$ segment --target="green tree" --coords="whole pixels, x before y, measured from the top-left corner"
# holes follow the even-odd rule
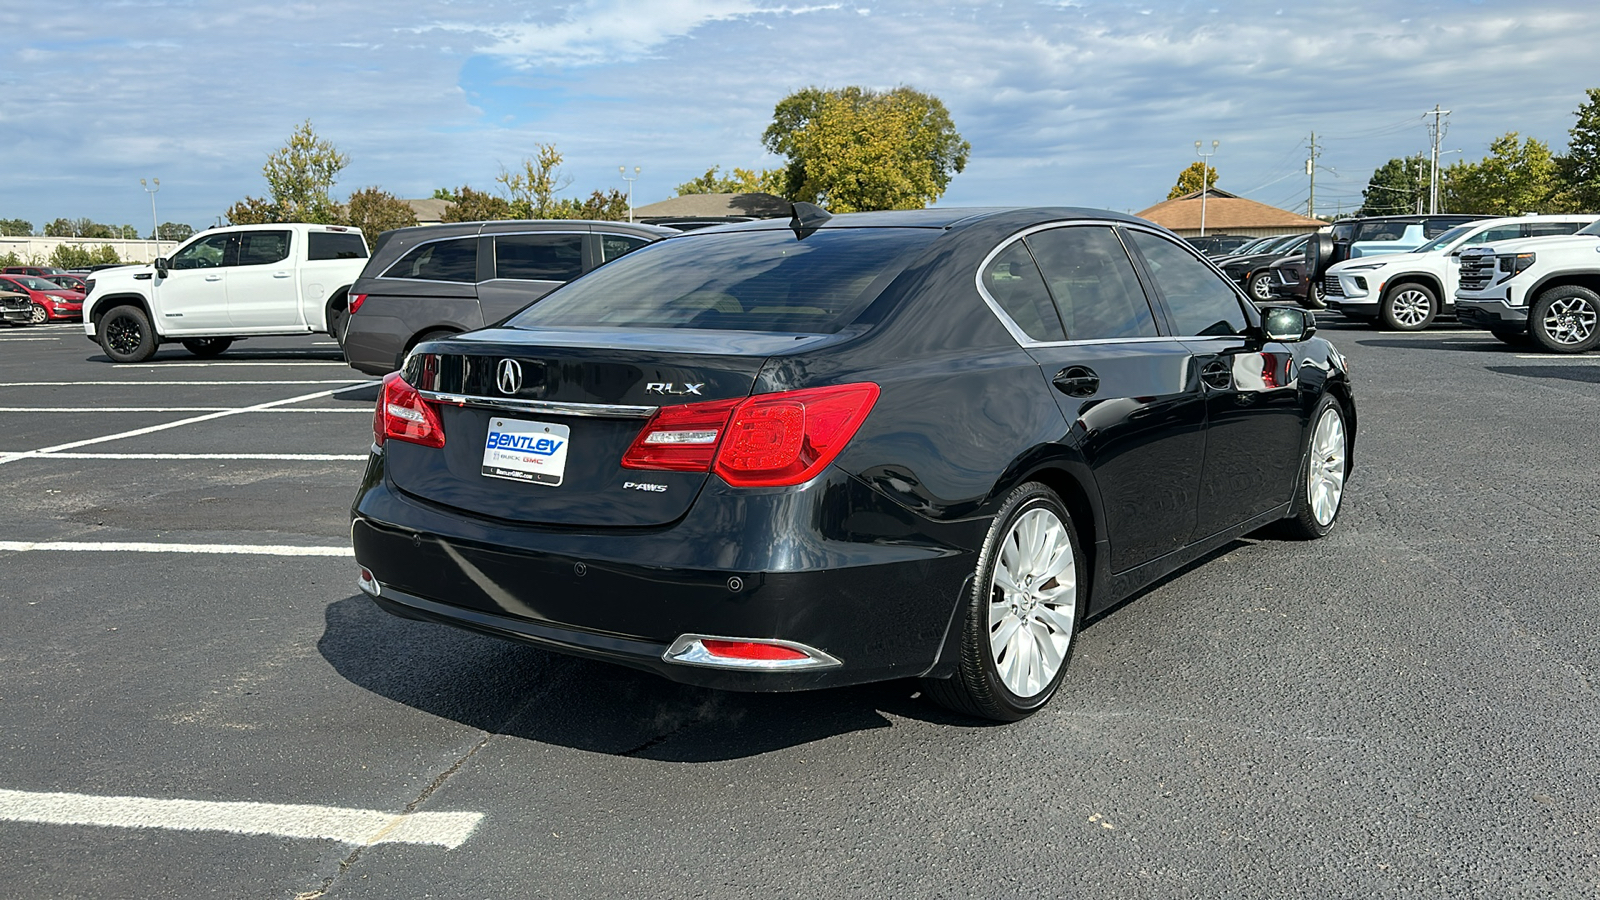
[[[273,201],[280,209],[286,220],[328,224],[337,223],[342,217],[342,209],[331,199],[330,192],[339,172],[349,164],[349,157],[339,152],[331,142],[316,135],[312,122],[308,119],[295,129],[284,146],[270,154],[263,170]]]
[[[382,232],[398,228],[414,226],[418,224],[414,210],[404,201],[377,187],[373,186],[352,193],[346,203],[347,223],[361,229],[370,250],[375,245],[377,238]]]
[[[43,235],[49,237],[70,237],[75,235],[73,221],[63,218],[56,218],[44,226]]]
[[[1392,159],[1375,169],[1363,194],[1363,204],[1356,215],[1383,215],[1413,213],[1423,208],[1429,194],[1429,169],[1427,159],[1420,153],[1411,157]]]
[[[31,236],[33,232],[33,224],[27,220],[17,219],[0,219],[0,236]]]
[[[559,218],[616,221],[624,221],[628,219],[630,210],[628,196],[620,190],[613,188],[604,192],[597,190],[592,193],[590,197],[582,201],[566,201],[569,205],[567,209],[561,210],[565,215],[553,216]]]
[[[179,242],[186,240],[194,234],[195,230],[192,226],[181,223],[165,222],[160,225],[158,234],[151,237],[166,242]]]
[[[48,264],[62,268],[85,268],[92,265],[107,264],[120,264],[121,260],[114,248],[106,245],[90,248],[75,244],[61,244],[56,247],[49,258]]]
[[[284,221],[280,208],[270,200],[248,196],[231,206],[224,215],[231,225],[266,224]]]
[[[1207,190],[1214,189],[1218,178],[1217,170],[1198,160],[1180,172],[1174,187],[1170,190],[1167,199],[1171,200],[1192,193],[1199,192],[1202,188],[1202,176],[1205,180],[1204,186]]]
[[[465,222],[507,219],[515,218],[510,205],[504,198],[485,192],[477,191],[464,185],[453,192],[455,199],[452,206],[445,211],[441,218],[445,222]]]
[[[703,175],[677,186],[675,190],[678,196],[719,193],[749,193],[756,192],[779,193],[784,189],[785,171],[780,169],[757,171],[735,167],[729,175],[721,175],[719,166],[712,166]]]
[[[1575,111],[1576,121],[1570,132],[1566,154],[1557,159],[1557,168],[1569,206],[1574,209],[1600,212],[1600,88],[1589,88],[1586,93],[1588,100]]]
[[[502,186],[512,212],[512,218],[531,219],[560,218],[556,213],[561,206],[554,195],[570,185],[571,179],[560,172],[559,167],[564,157],[553,144],[535,144],[536,156],[523,159],[520,171],[502,170],[496,181]]]
[[[1504,216],[1562,211],[1563,202],[1559,195],[1561,186],[1555,162],[1547,145],[1533,138],[1519,143],[1517,132],[1509,132],[1491,142],[1489,155],[1477,163],[1458,162],[1447,168],[1441,177],[1444,208],[1454,212],[1487,214]]]
[[[808,87],[784,98],[775,107],[773,121],[761,138],[767,150],[787,158],[782,181],[782,194],[792,200],[819,202],[834,212],[921,208],[941,197],[953,176],[964,169],[972,147],[957,132],[945,106],[940,99],[904,86],[885,92],[854,86],[836,90]]]

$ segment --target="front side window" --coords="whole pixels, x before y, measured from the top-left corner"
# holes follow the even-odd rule
[[[1487,229],[1467,240],[1463,246],[1474,246],[1499,241],[1516,239],[1522,237],[1521,228],[1517,225],[1506,225]]]
[[[1082,340],[1151,337],[1159,335],[1154,316],[1125,249],[1109,227],[1081,226],[1051,229],[1028,236],[1027,241],[1055,301],[1069,340]]]
[[[1005,312],[1008,317],[1030,338],[1040,341],[1061,341],[1067,337],[1040,272],[1024,241],[1017,240],[993,258],[981,273],[981,281],[986,292]]]
[[[478,240],[475,236],[456,239],[435,241],[419,245],[407,253],[384,273],[383,277],[469,283],[475,283],[477,279],[477,252]]]
[[[168,268],[178,270],[222,267],[229,264],[228,259],[229,244],[236,239],[237,235],[233,233],[221,233],[202,238],[184,247],[175,253],[168,263]]]
[[[533,280],[565,282],[582,275],[582,251],[583,235],[562,233],[497,235],[495,239],[495,277],[499,279]]]
[[[557,289],[506,323],[519,328],[602,326],[632,328],[735,330],[787,333],[834,333],[850,324],[924,248],[944,233],[938,228],[823,228],[801,238],[788,229],[692,234],[650,244]]]
[[[1166,304],[1175,334],[1181,336],[1242,335],[1249,326],[1238,295],[1224,279],[1192,254],[1166,239],[1147,232],[1129,230],[1130,234]]]
[[[290,247],[290,232],[286,230],[280,231],[248,231],[239,233],[240,244],[238,265],[244,266],[273,264],[287,259]]]

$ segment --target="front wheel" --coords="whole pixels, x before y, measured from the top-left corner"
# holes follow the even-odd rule
[[[46,324],[49,320],[49,311],[42,303],[35,301],[31,304],[30,317],[30,322],[35,325]]]
[[[1600,328],[1596,325],[1600,317],[1600,294],[1582,286],[1564,285],[1545,291],[1532,306],[1529,316],[1529,331],[1533,340],[1545,350],[1561,353],[1585,352],[1600,345]]]
[[[142,309],[132,306],[118,306],[107,313],[99,320],[98,331],[100,347],[113,362],[126,363],[141,362],[151,357],[156,351],[158,343],[148,318]]]
[[[1289,515],[1281,522],[1278,530],[1284,537],[1301,540],[1320,539],[1332,530],[1340,510],[1348,468],[1348,437],[1342,408],[1332,396],[1324,396],[1312,420],[1313,426],[1305,451]]]
[[[1267,303],[1272,301],[1273,297],[1271,290],[1272,280],[1270,272],[1261,272],[1252,276],[1247,282],[1247,290],[1252,300],[1259,303]]]
[[[235,339],[226,337],[183,340],[182,345],[192,354],[201,358],[211,358],[219,355],[231,346]]]
[[[1386,293],[1381,306],[1381,314],[1385,326],[1392,330],[1403,331],[1420,331],[1426,329],[1435,319],[1438,309],[1438,301],[1432,290],[1423,285],[1415,283],[1406,283],[1393,288]]]
[[[957,672],[952,678],[928,680],[927,691],[936,702],[962,714],[999,721],[1018,721],[1043,707],[1064,679],[1086,606],[1086,568],[1069,512],[1051,489],[1040,483],[1026,483],[1012,492],[1002,504],[981,550],[963,616]]]

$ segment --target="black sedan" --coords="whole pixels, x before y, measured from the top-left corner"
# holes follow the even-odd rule
[[[1242,535],[1270,525],[1292,538],[1319,538],[1335,526],[1357,420],[1344,360],[1301,309],[1256,310],[1220,272],[1173,234],[1136,218],[1086,209],[934,210],[837,215],[797,203],[794,217],[701,230],[659,240],[558,289],[500,326],[419,345],[383,384],[369,463],[354,507],[352,532],[362,589],[388,611],[653,671],[682,682],[735,690],[784,691],[920,676],[938,701],[975,716],[1014,721],[1041,707],[1062,684],[1080,627],[1161,577]]]

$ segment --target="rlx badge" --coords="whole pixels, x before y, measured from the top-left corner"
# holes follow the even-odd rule
[[[680,389],[673,383],[659,383],[653,382],[646,385],[646,393],[668,395],[702,395],[701,390],[705,383],[683,384]]]
[[[516,359],[505,358],[500,361],[497,368],[497,387],[504,394],[514,394],[521,390],[523,375],[520,363]]]

